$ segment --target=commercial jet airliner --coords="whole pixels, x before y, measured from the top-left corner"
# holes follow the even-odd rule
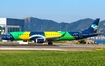
[[[57,31],[53,31],[49,32],[51,31],[39,32],[27,32],[29,31],[21,32],[10,32],[9,34],[5,35],[3,35],[1,39],[4,40],[11,40],[9,41],[17,40],[21,40],[25,41],[32,40],[36,43],[44,43],[46,40],[48,43],[48,45],[52,45],[53,43],[53,41],[68,40],[75,40],[91,37],[96,36],[102,34],[97,32],[99,24],[99,20],[101,19],[97,18],[89,27],[89,28],[83,31],[75,32],[69,32]]]

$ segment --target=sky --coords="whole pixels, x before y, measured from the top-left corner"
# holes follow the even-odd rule
[[[82,19],[86,18],[90,18],[94,19],[99,18],[102,20],[105,20],[105,0],[0,0],[0,18],[15,18],[20,19],[28,17],[33,17],[43,19],[53,20],[59,22],[72,22]]]

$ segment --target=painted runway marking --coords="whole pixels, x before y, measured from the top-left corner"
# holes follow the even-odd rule
[[[0,48],[0,50],[61,50],[63,49],[51,48]]]

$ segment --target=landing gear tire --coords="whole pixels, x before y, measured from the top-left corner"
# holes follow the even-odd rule
[[[34,43],[36,46],[37,43],[34,39]]]
[[[13,40],[10,40],[10,42],[13,42]]]
[[[53,45],[53,43],[52,42],[48,42],[48,45]]]

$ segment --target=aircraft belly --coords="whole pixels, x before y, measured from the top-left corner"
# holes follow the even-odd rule
[[[75,40],[75,38],[71,37],[64,37],[60,38],[60,40]]]

